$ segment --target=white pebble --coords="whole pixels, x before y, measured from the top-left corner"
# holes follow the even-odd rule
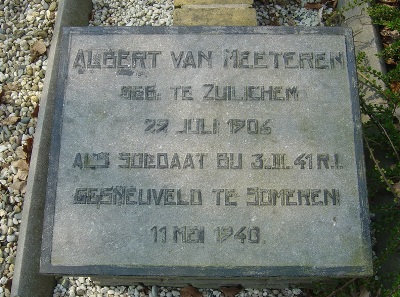
[[[0,284],[3,285],[5,285],[7,283],[8,279],[7,277],[3,276],[0,280]]]
[[[13,242],[16,241],[16,236],[14,235],[8,235],[7,238],[8,243],[9,242]]]
[[[299,295],[303,292],[299,289],[295,289],[297,288],[293,289],[292,290],[293,294],[298,295]]]
[[[156,286],[152,286],[152,292],[151,292],[153,297],[157,297],[158,293],[158,287]]]

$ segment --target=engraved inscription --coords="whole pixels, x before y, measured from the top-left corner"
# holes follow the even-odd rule
[[[84,154],[78,153],[75,156],[75,158],[72,167],[81,169],[86,168],[96,169],[99,168],[108,168],[110,164],[109,157],[109,153],[101,152],[103,153],[82,153]]]
[[[347,266],[349,256],[334,251],[340,250],[342,243],[337,238],[358,244],[360,234],[351,234],[362,225],[356,218],[361,212],[359,208],[361,184],[355,171],[361,167],[354,144],[357,125],[352,96],[354,80],[348,80],[350,69],[347,44],[332,41],[347,39],[334,30],[329,35],[303,34],[271,34],[271,40],[259,32],[236,34],[234,29],[219,28],[209,35],[204,28],[194,35],[188,30],[161,30],[159,34],[131,34],[129,29],[119,34],[110,33],[100,44],[95,37],[72,34],[68,47],[69,59],[62,59],[63,69],[68,73],[60,84],[64,89],[57,92],[57,107],[61,119],[55,133],[54,149],[60,151],[51,159],[58,179],[54,190],[49,190],[49,201],[56,200],[54,220],[53,242],[60,243],[51,247],[50,258],[58,265],[79,258],[79,265],[90,267],[114,265],[123,267],[128,272],[138,266],[142,272],[153,267],[178,267],[182,272],[185,268],[216,267],[223,272],[226,267],[240,267],[245,271],[267,271],[264,267],[317,267],[320,263],[332,265],[335,269]],[[86,253],[91,250],[80,243],[84,237],[98,249],[93,261]],[[70,222],[79,222],[79,233],[64,229]],[[117,245],[118,252],[114,253],[112,244],[120,238],[125,238],[126,245]],[[356,250],[351,250],[351,261],[361,258],[359,245]],[[276,246],[289,247],[283,254],[277,251]],[[292,233],[294,226],[309,226]],[[322,237],[304,241],[300,240],[315,235]],[[75,263],[66,263],[65,267],[73,267]],[[107,244],[101,243],[101,238],[107,238]],[[295,246],[286,243],[295,240]],[[243,252],[243,258],[234,256]]]
[[[273,206],[277,205],[277,200],[281,200],[281,205],[318,205],[339,205],[339,197],[340,197],[338,189],[307,189],[301,190],[287,189],[283,189],[279,190],[273,189],[247,188],[247,196],[250,196],[250,201],[246,201],[248,206]]]
[[[234,233],[234,228],[231,226],[221,226],[216,228],[214,231],[216,235],[216,240],[218,243],[222,243],[230,239],[238,240],[241,243],[260,243],[260,228],[258,227],[249,227],[243,226],[240,228],[235,232]]]
[[[344,56],[342,52],[282,52],[268,51],[270,52],[262,51],[263,52],[255,51],[241,51],[237,49],[225,49],[224,54],[224,68],[245,68],[249,69],[254,68],[274,68],[297,69],[333,69],[338,68],[343,69],[345,65]]]
[[[184,119],[183,122],[183,129],[180,131],[175,132],[178,134],[203,134],[201,135],[208,134],[218,134],[220,124],[218,120],[217,119],[213,119],[212,126],[208,128],[206,124],[206,123],[205,119]]]
[[[142,168],[145,169],[204,169],[205,157],[208,155],[205,153],[186,153],[185,155],[176,153],[169,154],[167,153],[158,153],[154,154],[150,153],[119,153],[119,160],[126,161],[122,164],[118,164],[119,168],[123,168],[138,169]]]
[[[122,86],[121,89],[121,95],[120,95],[123,99],[130,100],[161,100],[161,94],[156,92],[156,86],[154,85],[152,86]]]
[[[297,86],[280,86],[258,85],[247,85],[243,86],[237,85],[218,85],[214,83],[204,83],[201,87],[186,85],[170,86],[168,90],[164,90],[164,93],[159,92],[155,84],[150,86],[134,85],[129,86],[125,85],[120,87],[120,97],[125,100],[141,101],[164,100],[180,100],[227,101],[270,101],[277,102],[281,101],[286,102],[298,101],[304,97],[305,91]]]
[[[153,226],[150,230],[153,236],[153,243],[165,243],[169,242],[176,243],[204,243],[205,233],[203,226],[181,226],[183,227],[177,226],[170,227],[164,226]],[[172,230],[172,233],[169,231]]]
[[[125,49],[81,49],[76,51],[73,63],[73,68],[77,70],[79,74],[84,74],[87,69],[96,70],[117,69],[118,75],[132,75],[134,69],[154,69],[160,67],[160,63],[165,67],[171,67],[175,69],[209,69],[219,67],[223,69],[271,70],[276,69],[299,70],[341,70],[345,69],[345,56],[343,52],[320,51],[308,52],[289,51],[285,52],[269,50],[262,51],[254,50],[226,49],[216,52],[211,50],[197,51],[171,50],[168,54],[161,51],[141,51]],[[170,59],[166,59],[169,55]]]
[[[288,87],[278,86],[245,86],[241,87],[237,86],[220,86],[213,84],[203,84],[204,92],[203,100],[209,100],[242,101],[267,101],[265,100],[274,101],[295,101],[299,100],[299,95],[297,86]]]
[[[258,153],[250,154],[226,152],[218,152],[214,154],[203,152],[180,153],[176,152],[122,152],[115,155],[105,152],[99,153],[76,153],[71,167],[79,169],[104,170],[109,168],[133,169],[204,169],[208,168],[225,169],[282,169],[301,170],[310,169],[323,171],[326,170],[342,170],[343,166],[338,153],[302,153],[298,155],[290,156],[285,153]],[[152,133],[166,133],[168,125],[168,120],[163,119],[157,120],[146,119],[147,127],[145,132]],[[204,131],[202,126],[202,129],[179,131],[177,133],[192,134],[211,134],[211,131]],[[237,126],[232,126],[232,133],[238,133],[241,129],[245,127],[246,120],[238,120]],[[115,156],[120,162],[115,166],[111,161]],[[253,132],[248,130],[247,134],[257,134],[257,128]],[[248,125],[248,129],[252,127]]]
[[[137,68],[156,68],[158,58],[161,53],[160,51],[129,51],[121,49],[115,50],[89,49],[79,49],[75,57],[73,64],[73,68],[78,69],[79,73],[83,74],[85,69],[112,69],[129,70]],[[122,75],[125,72],[121,72]]]
[[[200,51],[197,52],[197,55],[192,52],[193,51],[186,51],[188,52],[181,51],[178,53],[171,51],[171,56],[174,67],[175,68],[189,68],[187,67],[196,68],[202,68],[204,63],[208,68],[212,68],[212,51],[207,51],[207,53]],[[196,57],[197,59],[194,58]]]
[[[173,206],[180,205],[184,206],[189,205],[202,205],[202,193],[200,189],[190,189],[189,193],[182,192],[182,189],[144,189],[131,186],[112,186],[108,188],[77,188],[75,191],[74,200],[74,204],[88,204],[123,205],[165,205]]]
[[[256,119],[230,119],[228,122],[231,134],[235,134],[242,130],[246,130],[248,134],[270,134],[271,132],[271,128],[269,125],[271,119],[268,119],[259,124],[259,121]]]
[[[107,188],[76,188],[73,201],[74,204],[80,204],[115,205],[119,206],[123,205],[146,206],[193,206],[198,207],[207,204],[209,204],[221,207],[226,206],[289,206],[339,206],[341,195],[339,189],[318,188],[296,189],[291,188],[279,189],[255,187],[249,187],[242,189],[191,189],[187,190],[181,189],[146,189],[134,186],[111,186]]]
[[[154,133],[158,133],[162,132],[167,133],[169,121],[168,119],[146,119],[145,121],[146,129],[145,127],[145,132]]]

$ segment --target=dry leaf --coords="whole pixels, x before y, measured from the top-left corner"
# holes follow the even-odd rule
[[[12,283],[12,279],[10,279],[12,278],[8,279],[7,284],[6,282],[5,286],[9,291],[11,291]]]
[[[325,4],[327,7],[336,8],[337,4],[337,0],[320,0],[320,1],[321,4]]]
[[[7,83],[4,87],[5,91],[16,91],[18,90],[18,86],[14,83]]]
[[[270,21],[270,24],[268,25],[273,26],[279,26],[279,20],[277,19],[272,18]]]
[[[180,296],[183,297],[202,297],[202,294],[198,289],[191,286],[189,286],[182,288],[180,291]]]
[[[11,116],[7,118],[2,121],[2,124],[5,125],[12,125],[16,123],[19,119],[19,117],[15,116]]]
[[[12,181],[13,179],[13,183],[16,183],[20,181],[16,176],[17,175],[14,175]]]
[[[19,146],[15,151],[16,155],[21,159],[25,159],[27,158],[27,154],[24,150],[24,147],[23,146]]]
[[[398,122],[394,124],[395,128],[399,131],[400,131],[400,123]],[[392,167],[392,169],[393,169],[393,168]]]
[[[37,118],[38,117],[39,109],[39,105],[35,105],[37,106],[33,109],[35,110],[31,113],[31,115],[33,118]]]
[[[380,32],[383,37],[389,37],[395,40],[398,40],[396,39],[400,38],[400,34],[398,30],[391,30],[387,28],[383,28]]]
[[[29,163],[30,161],[31,154],[33,147],[33,138],[28,138],[27,140],[26,138],[26,143],[23,147],[26,154],[27,154],[27,158],[26,158]]]
[[[390,90],[391,88],[392,92],[400,94],[400,82],[394,82],[392,84],[391,82]]]
[[[45,53],[47,49],[46,50],[46,46],[42,40],[40,40],[36,42],[31,46],[31,57],[30,61],[33,62],[41,55]]]
[[[368,291],[366,287],[362,286],[360,288],[360,294],[357,296],[362,297],[370,297],[371,295],[369,291]]]
[[[39,40],[34,43],[31,48],[32,53],[36,53],[37,55],[41,55],[45,53],[47,49],[46,50],[46,46],[42,40]]]
[[[23,181],[27,180],[28,175],[28,171],[22,170],[18,170],[17,174],[14,176],[17,178],[22,181]]]
[[[322,5],[321,3],[306,3],[305,5],[304,3],[304,8],[309,9],[319,9],[323,6]]]
[[[25,161],[27,160],[19,159],[21,160],[14,161],[12,162],[12,166],[13,166],[22,170],[28,171],[29,170],[29,166],[27,162]]]
[[[396,5],[397,1],[398,0],[381,0],[378,2],[383,3],[389,5]]]
[[[225,297],[233,297],[238,294],[243,290],[243,287],[239,285],[240,286],[228,287],[220,287],[220,290],[224,293]]]
[[[27,182],[25,181],[15,181],[17,182],[13,182],[13,183],[10,187],[11,189],[19,191],[22,193],[25,193],[26,191],[26,186]]]
[[[289,25],[290,26],[296,26],[296,23],[294,19],[290,18],[289,18],[287,22]]]
[[[400,196],[400,182],[398,182],[394,184],[393,187],[393,188],[399,198]]]
[[[9,104],[14,103],[10,95],[12,91],[18,91],[18,86],[14,83],[6,83],[2,88],[2,90],[0,96],[0,103],[4,103]]]
[[[147,286],[142,283],[141,282],[141,286],[144,288],[142,289],[145,293],[145,295],[149,295],[150,290],[148,286]]]

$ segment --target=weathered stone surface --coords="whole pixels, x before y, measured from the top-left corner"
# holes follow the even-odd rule
[[[194,5],[199,4],[204,5],[221,4],[219,5],[234,4],[247,4],[252,5],[254,1],[252,0],[175,0],[174,2],[174,6],[177,7],[179,7],[183,5]]]
[[[233,7],[193,8],[195,7],[186,8],[183,5],[183,8],[177,9],[174,10],[174,26],[257,26],[256,11],[254,8],[240,7]]]
[[[41,270],[45,273],[65,274],[122,275],[153,279],[165,275],[172,279],[187,276],[201,279],[257,277],[261,280],[270,277],[297,279],[370,275],[372,270],[364,167],[352,39],[350,31],[338,28],[177,28],[73,28],[65,31],[50,162]]]

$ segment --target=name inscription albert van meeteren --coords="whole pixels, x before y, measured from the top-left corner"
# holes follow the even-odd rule
[[[352,37],[348,29],[250,28],[178,28],[67,28],[63,33],[63,51],[59,74],[48,182],[45,226],[41,269],[43,273],[184,277],[258,277],[359,276],[371,274],[371,257],[368,214]]]

